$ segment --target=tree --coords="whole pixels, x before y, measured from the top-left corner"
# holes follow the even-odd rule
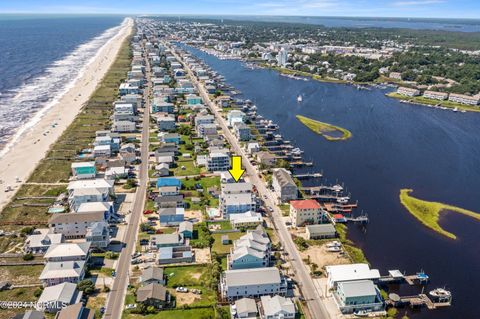
[[[95,286],[93,282],[89,279],[84,280],[80,281],[77,286],[78,290],[85,292],[83,293],[87,295],[88,295],[92,294],[95,290]]]
[[[141,231],[143,232],[154,231],[155,229],[147,223],[142,223],[140,226]]]
[[[33,254],[29,253],[26,254],[22,256],[23,260],[28,261],[30,261],[34,259],[34,258]]]

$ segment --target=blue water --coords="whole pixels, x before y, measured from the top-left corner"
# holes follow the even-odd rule
[[[400,28],[422,30],[422,29],[429,30],[457,31],[462,32],[480,32],[480,19],[457,19],[401,18],[384,18],[380,17],[376,18],[360,17],[337,17],[293,16],[227,16],[223,17],[217,16],[208,16],[211,18],[220,18],[238,20],[273,22],[278,22],[301,23],[320,25],[328,27],[370,28]]]
[[[119,16],[66,16],[56,15],[46,16],[24,15],[0,15],[0,146],[0,150],[16,131],[30,120],[35,113],[45,107],[62,93],[64,89],[78,74],[83,66],[94,56],[98,49],[116,33],[110,29],[120,25],[124,18]]]
[[[304,159],[314,161],[313,172],[323,170],[327,183],[344,182],[353,199],[359,201],[359,208],[369,215],[371,223],[365,228],[350,226],[349,236],[363,249],[369,261],[385,275],[389,269],[399,269],[411,275],[422,269],[433,279],[425,291],[444,286],[452,291],[454,298],[453,307],[430,311],[424,310],[410,314],[412,318],[431,318],[440,319],[463,318],[478,318],[478,311],[475,305],[480,285],[480,277],[476,274],[480,266],[480,248],[478,241],[480,222],[454,214],[443,215],[441,225],[458,236],[458,240],[450,240],[435,233],[423,226],[408,213],[399,202],[399,191],[403,188],[412,188],[415,196],[428,200],[443,202],[480,212],[480,136],[478,132],[480,113],[460,113],[404,104],[384,96],[386,91],[377,89],[370,91],[358,90],[351,86],[313,81],[305,82],[280,76],[274,71],[262,69],[251,70],[245,67],[238,61],[222,60],[193,48],[188,49],[225,77],[226,82],[242,92],[244,97],[252,100],[257,106],[257,112],[278,124],[282,135],[304,151]],[[354,134],[350,140],[339,142],[330,142],[306,128],[294,117],[298,114],[348,128]],[[403,287],[400,294],[420,293],[420,289]],[[303,94],[303,103],[296,103],[297,94]]]

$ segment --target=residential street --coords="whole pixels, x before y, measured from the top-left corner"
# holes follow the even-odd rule
[[[267,196],[265,202],[266,206],[270,206],[274,209],[272,216],[282,246],[288,254],[292,268],[296,276],[296,280],[308,305],[312,318],[324,319],[325,318],[331,318],[323,303],[318,292],[315,287],[311,278],[285,225],[282,220],[282,215],[280,210],[275,204],[276,201],[273,194],[267,188],[264,181],[259,178],[257,169],[253,166],[243,150],[240,146],[238,141],[228,128],[226,121],[222,116],[217,107],[209,98],[208,94],[203,86],[197,80],[189,66],[184,63],[184,66],[190,76],[200,95],[215,116],[217,121],[221,127],[226,138],[232,146],[234,153],[242,156],[244,168],[252,184],[256,186],[260,196]],[[173,53],[178,60],[183,60],[172,50]]]

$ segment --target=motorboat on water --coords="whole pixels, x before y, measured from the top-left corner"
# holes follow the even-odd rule
[[[458,112],[458,107],[455,107],[453,110],[453,112]]]
[[[297,98],[297,102],[301,103],[303,100],[303,99],[302,95],[298,95]]]
[[[340,197],[336,199],[337,203],[342,204],[347,204],[350,198],[348,197]]]
[[[293,148],[291,151],[292,155],[300,155],[304,152],[298,148]]]
[[[343,191],[343,187],[341,185],[335,184],[337,185],[332,186],[332,190],[336,192],[340,192]]]
[[[451,292],[443,288],[436,288],[436,289],[429,291],[429,294],[432,298],[434,302],[450,302],[452,298]]]

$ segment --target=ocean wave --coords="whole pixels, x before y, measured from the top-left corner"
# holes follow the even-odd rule
[[[80,45],[61,59],[54,62],[47,67],[43,73],[26,82],[17,88],[6,92],[2,92],[0,96],[0,158],[8,152],[23,134],[37,124],[50,108],[58,102],[62,96],[72,88],[77,80],[82,76],[87,66],[93,61],[100,50],[108,41],[114,37],[127,21],[126,18],[121,25],[107,29],[103,33],[87,42]]]

